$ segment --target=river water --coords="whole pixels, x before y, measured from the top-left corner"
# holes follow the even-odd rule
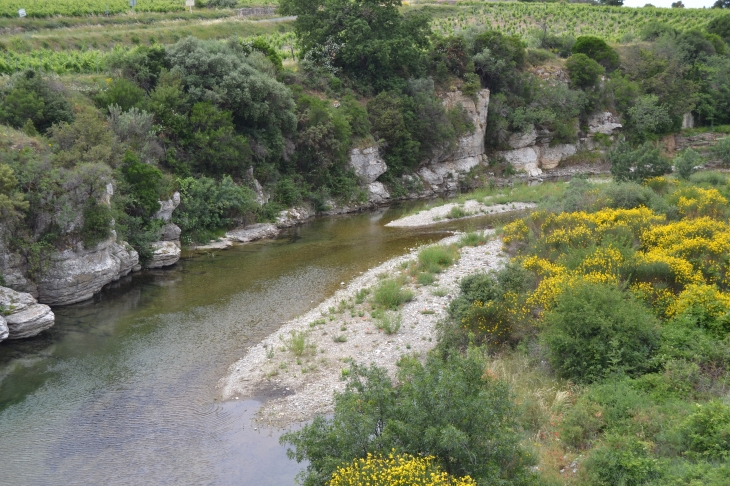
[[[186,258],[170,269],[143,272],[107,288],[89,302],[55,309],[56,326],[33,339],[0,343],[0,485],[96,484],[121,485],[153,484],[289,485],[302,466],[287,459],[276,430],[257,430],[250,418],[259,404],[254,401],[220,403],[216,385],[236,358],[283,323],[318,304],[351,278],[415,245],[442,238],[447,227],[424,229],[384,228],[384,224],[403,215],[404,207],[354,215],[324,218],[284,232],[277,240],[240,246],[228,250]],[[483,226],[487,220],[466,222]]]

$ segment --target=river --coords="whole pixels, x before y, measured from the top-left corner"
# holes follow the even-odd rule
[[[259,404],[254,401],[220,403],[216,385],[237,358],[284,322],[323,301],[343,283],[379,263],[406,252],[409,247],[444,237],[444,229],[486,224],[484,220],[453,223],[430,229],[384,228],[384,224],[401,216],[411,205],[354,215],[322,218],[286,231],[276,240],[235,247],[228,250],[185,258],[170,269],[142,272],[104,289],[94,300],[56,309],[56,326],[33,339],[0,342],[0,485],[96,484],[119,485],[157,484],[194,485],[288,485],[302,466],[287,459],[276,430],[257,430],[250,418]]]

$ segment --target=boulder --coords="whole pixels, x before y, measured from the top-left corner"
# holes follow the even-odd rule
[[[181,229],[173,223],[167,223],[163,228],[160,237],[160,241],[179,241],[181,233]]]
[[[384,185],[380,182],[375,182],[368,185],[367,188],[369,196],[368,197],[369,202],[376,204],[382,203],[389,199],[390,199],[390,195]]]
[[[302,223],[315,215],[315,211],[313,209],[306,207],[296,207],[281,211],[277,217],[276,226],[280,228],[292,227]]]
[[[533,145],[534,145],[537,139],[538,134],[534,126],[531,125],[529,130],[525,132],[521,133],[514,133],[509,137],[508,141],[508,145],[513,149],[518,149]]]
[[[0,308],[2,312],[4,322],[0,322],[0,340],[4,339],[3,335],[9,339],[18,339],[32,337],[53,325],[55,321],[55,316],[48,305],[39,304],[34,297],[27,293],[15,291],[6,287],[0,287]]]
[[[539,164],[542,169],[553,169],[557,167],[561,161],[570,156],[574,155],[577,151],[576,145],[570,144],[559,144],[552,147],[545,145],[540,147]]]
[[[478,92],[475,97],[464,96],[460,91],[450,92],[446,94],[443,104],[446,109],[450,109],[460,104],[466,111],[475,128],[473,132],[459,139],[457,147],[454,151],[446,156],[445,160],[449,160],[453,161],[470,157],[479,157],[484,154],[484,137],[486,132],[488,108],[489,105],[490,93],[488,89],[483,89]],[[431,162],[440,162],[435,160]]]
[[[0,315],[0,341],[2,341],[8,338],[9,332],[6,321],[4,317],[5,316]]]
[[[622,128],[619,117],[609,112],[601,112],[592,115],[588,120],[588,124],[589,134],[593,134],[600,133],[606,135],[613,135],[615,130]]]
[[[369,184],[375,182],[377,178],[387,170],[387,166],[379,154],[378,148],[374,146],[361,149],[355,148],[350,153],[349,164],[352,168],[362,184]]]
[[[529,176],[536,176],[541,174],[542,172],[538,165],[539,163],[539,153],[540,151],[538,147],[527,147],[519,149],[499,153],[501,156],[516,169],[526,172]]]
[[[173,211],[179,206],[181,199],[179,192],[175,192],[171,199],[163,201],[159,201],[160,205],[160,210],[152,217],[154,218],[163,220],[169,222],[171,218]]]
[[[266,238],[273,238],[277,236],[280,230],[276,225],[269,223],[262,223],[260,224],[255,224],[247,226],[244,228],[237,229],[226,233],[226,238],[240,243],[245,243]]]
[[[159,241],[151,244],[151,246],[153,251],[151,259],[146,264],[147,268],[159,268],[175,264],[180,259],[181,250],[178,242],[170,241]]]
[[[75,249],[69,249],[52,255],[47,267],[39,278],[38,287],[39,302],[51,305],[66,305],[89,299],[105,285],[127,275],[139,262],[138,254],[124,242],[116,243],[116,235],[113,231],[112,237],[93,248],[87,250],[81,245]]]

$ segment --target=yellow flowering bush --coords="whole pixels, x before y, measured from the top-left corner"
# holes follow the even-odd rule
[[[455,478],[443,471],[435,464],[433,456],[423,457],[415,457],[408,454],[390,454],[386,457],[368,453],[366,458],[357,459],[350,465],[338,468],[329,482],[328,486],[472,486],[476,486],[476,482],[468,476],[460,478]]]
[[[727,215],[728,200],[720,194],[718,190],[713,188],[705,189],[698,187],[689,186],[679,189],[673,193],[671,198],[676,204],[681,215],[688,218],[707,217],[715,219],[721,219]]]

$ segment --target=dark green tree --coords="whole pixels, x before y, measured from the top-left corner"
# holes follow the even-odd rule
[[[372,87],[376,92],[404,85],[400,79],[422,73],[430,33],[429,16],[420,11],[403,16],[398,9],[401,5],[401,0],[283,0],[280,4],[280,12],[285,15],[296,15],[295,31],[303,58],[325,67],[334,75],[338,72],[359,82],[364,87]]]
[[[671,162],[660,154],[660,150],[648,141],[634,150],[628,143],[622,142],[613,150],[608,155],[608,159],[611,164],[611,173],[617,181],[635,181],[640,182],[650,177],[663,175],[671,172]]]
[[[584,89],[592,87],[598,83],[600,76],[604,74],[605,70],[601,65],[586,55],[581,53],[577,53],[569,57],[566,61],[566,65],[570,78],[572,84],[579,88]]]
[[[573,54],[581,53],[586,55],[600,64],[609,72],[615,70],[619,65],[619,60],[618,53],[601,38],[593,36],[579,36],[572,48]]]

